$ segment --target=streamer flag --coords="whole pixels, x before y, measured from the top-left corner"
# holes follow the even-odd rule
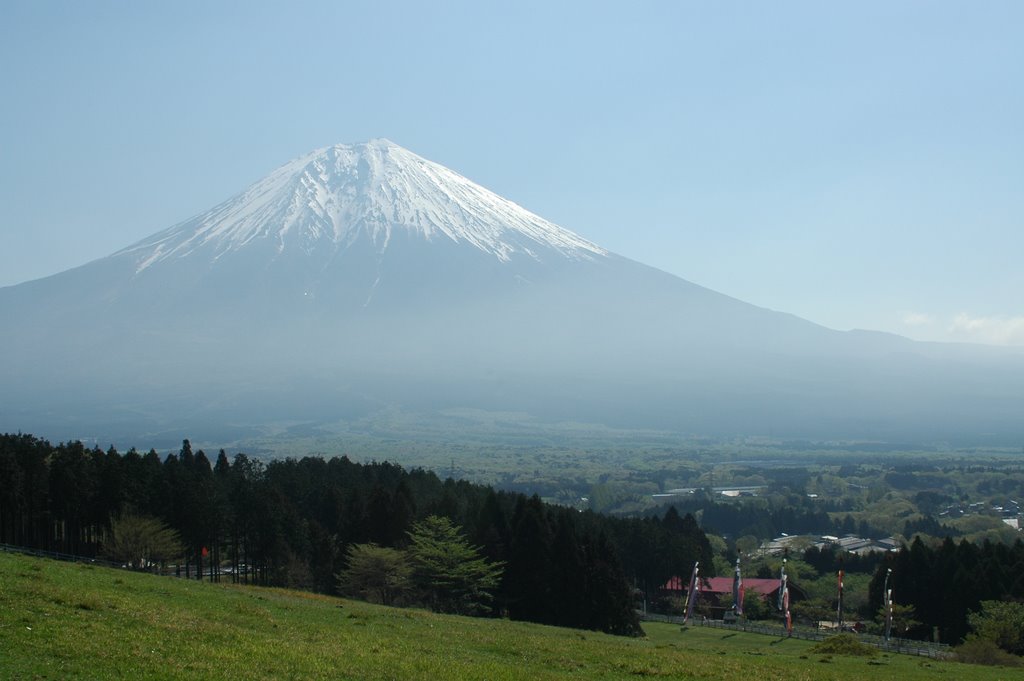
[[[778,609],[783,612],[785,620],[785,624],[787,632],[792,633],[792,621],[789,604],[788,577],[786,573],[786,565],[787,559],[783,558],[780,579],[780,585],[778,601]]]
[[[698,578],[699,570],[699,562],[695,562],[687,594],[687,599],[685,613],[683,623],[686,624],[692,616],[698,596],[699,588],[699,582]]]
[[[733,583],[733,593],[734,601],[733,608],[736,615],[739,616],[743,614],[743,585],[740,567],[740,559],[737,558],[735,566],[735,571]]]
[[[837,628],[842,631],[844,623],[844,617],[843,610],[844,606],[843,597],[843,586],[844,572],[841,568],[838,572],[838,595],[837,618]]]
[[[892,595],[893,591],[890,585],[890,579],[892,572],[892,568],[888,568],[886,576],[883,594],[884,601],[885,621],[885,627],[884,638],[887,644],[890,639],[893,620],[893,606]]]

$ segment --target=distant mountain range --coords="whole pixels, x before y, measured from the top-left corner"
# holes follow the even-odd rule
[[[0,430],[32,432],[53,439],[87,437],[149,446],[151,439],[191,437],[227,440],[286,424],[333,423],[391,408],[428,413],[456,407],[521,412],[548,419],[709,434],[773,434],[779,437],[944,440],[1020,444],[1024,439],[1024,355],[1018,349],[919,343],[885,333],[833,331],[793,316],[753,306],[607,251],[444,168],[383,139],[362,144],[327,147],[298,158],[217,207],[104,258],[47,278],[0,289],[0,313],[6,321],[0,341]]]

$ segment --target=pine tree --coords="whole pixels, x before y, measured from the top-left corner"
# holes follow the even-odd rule
[[[478,548],[470,545],[461,533],[461,529],[445,517],[430,516],[414,524],[408,534],[410,542],[407,551],[415,585],[420,591],[427,606],[436,611],[463,614],[480,614],[487,611],[495,591],[500,583],[503,566],[488,561],[481,556]]]
[[[551,547],[551,533],[545,518],[544,507],[538,496],[534,495],[528,500],[524,497],[519,497],[513,517],[513,532],[503,586],[510,618],[550,624],[555,616],[551,608],[551,584],[552,562],[550,557]]]

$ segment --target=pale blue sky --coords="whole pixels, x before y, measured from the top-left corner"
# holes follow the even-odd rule
[[[0,286],[41,277],[102,256],[214,205],[286,161],[319,146],[385,136],[614,251],[736,297],[839,329],[873,328],[924,339],[1024,343],[1024,2],[629,2],[358,2],[57,2],[0,0]]]

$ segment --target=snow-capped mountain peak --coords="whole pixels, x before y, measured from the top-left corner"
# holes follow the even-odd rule
[[[383,138],[360,144],[327,146],[288,162],[238,195],[210,210],[121,251],[117,256],[134,258],[137,273],[160,261],[202,253],[215,260],[253,244],[273,245],[278,252],[299,248],[309,253],[323,249],[338,251],[361,239],[369,239],[378,252],[386,251],[392,237],[399,229],[428,241],[444,240],[472,246],[505,262],[517,254],[540,260],[553,254],[575,261],[608,255],[604,249],[522,208],[441,165],[433,163]]]

